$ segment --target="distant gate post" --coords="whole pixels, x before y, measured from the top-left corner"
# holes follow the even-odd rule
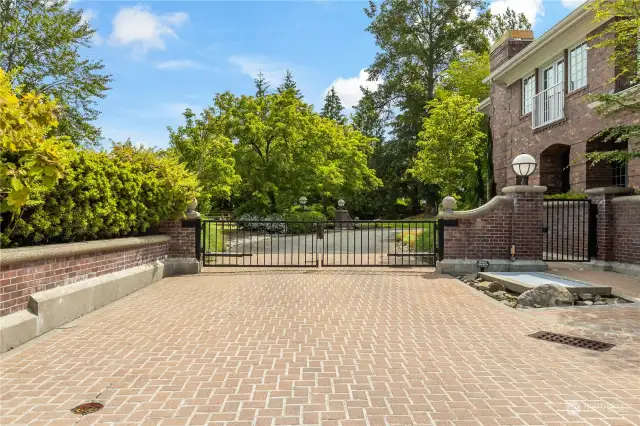
[[[443,258],[437,265],[438,272],[456,275],[479,272],[478,261],[488,271],[539,271],[547,269],[547,265],[542,261],[543,247],[543,200],[546,186],[519,185],[503,188],[504,195],[495,197],[479,208],[467,211],[454,211],[446,208],[438,217],[443,228],[444,239]]]
[[[169,245],[169,262],[164,267],[172,267],[172,275],[191,274],[197,274],[201,272],[200,253],[201,230],[200,221],[200,213],[196,212],[197,201],[195,200],[189,205],[184,218],[179,220],[169,220],[160,223],[159,228],[160,232],[171,237]]]

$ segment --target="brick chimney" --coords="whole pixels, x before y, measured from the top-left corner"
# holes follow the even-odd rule
[[[494,42],[490,49],[490,69],[493,71],[502,64],[513,57],[522,50],[534,40],[533,33],[531,30],[507,30],[501,37]]]

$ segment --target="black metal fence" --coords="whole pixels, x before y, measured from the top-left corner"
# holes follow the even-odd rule
[[[592,212],[593,208],[589,200],[552,200],[544,202],[543,261],[571,261],[575,262],[590,261],[596,250],[595,243],[595,223],[596,215]]]
[[[201,223],[201,233],[198,247],[204,266],[223,267],[235,266],[286,267],[321,266],[435,266],[438,249],[437,223],[433,221],[316,221],[241,221],[204,219]]]

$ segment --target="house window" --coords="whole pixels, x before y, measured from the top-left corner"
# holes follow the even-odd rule
[[[535,75],[530,75],[532,76],[527,77],[522,80],[522,115],[526,115],[532,111],[532,102],[535,90]]]
[[[569,92],[579,89],[587,85],[587,43],[585,42],[574,48],[569,51],[569,72],[570,76],[569,83]]]
[[[623,161],[616,161],[612,163],[612,171],[613,171],[612,175],[613,179],[612,184],[616,187],[627,187],[628,176],[627,173],[627,163]]]

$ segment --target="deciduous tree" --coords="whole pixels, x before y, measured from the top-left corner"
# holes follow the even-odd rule
[[[82,17],[82,10],[67,7],[67,0],[0,0],[0,67],[12,75],[12,84],[21,86],[27,92],[34,92],[56,98],[60,107],[58,114],[59,125],[52,131],[56,134],[68,135],[75,144],[96,144],[100,139],[100,130],[92,122],[100,115],[95,106],[96,100],[105,97],[111,77],[103,72],[104,64],[82,56],[83,49],[90,48],[95,31]]]

